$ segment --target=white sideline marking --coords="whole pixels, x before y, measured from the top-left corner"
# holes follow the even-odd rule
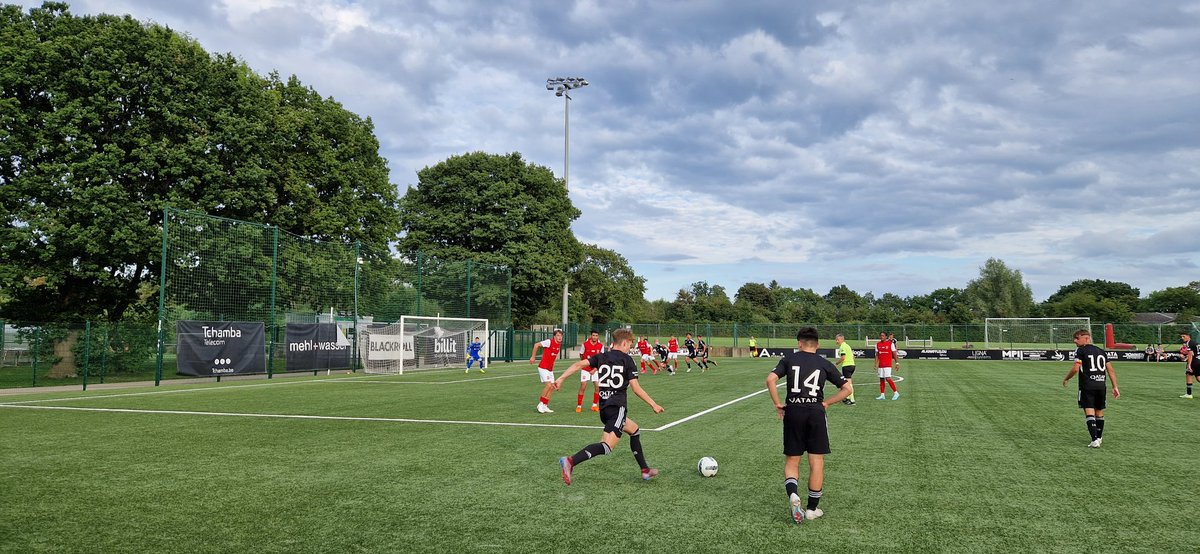
[[[159,410],[49,406],[0,404],[0,408],[8,408],[97,412],[187,415],[237,417],[317,420],[386,422],[401,423],[428,423],[497,426],[563,428],[596,430],[602,427],[581,425],[470,421],[446,420],[431,420],[400,418],[372,417],[328,416],[289,414],[266,414],[214,412],[175,410]]]
[[[357,383],[393,384],[414,385],[443,385],[511,378],[522,377],[527,377],[533,380],[537,378],[536,374],[521,373],[523,374],[488,377],[463,379],[450,381],[430,381],[426,382],[414,381],[382,380],[346,378],[338,378],[321,380],[322,383],[347,381]]]
[[[531,376],[525,373],[514,375],[472,379],[467,379],[445,382],[417,382],[378,380],[372,380],[376,375],[364,375],[348,377],[290,381],[278,381],[240,385],[218,385],[205,387],[162,390],[82,396],[29,400],[0,402],[0,406],[13,406],[27,404],[62,401],[154,395],[209,391],[216,391],[245,388],[299,384],[325,383],[332,381],[353,381],[379,383],[412,384],[445,384],[513,377]]]

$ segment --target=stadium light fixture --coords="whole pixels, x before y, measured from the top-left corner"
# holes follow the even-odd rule
[[[574,89],[581,88],[589,84],[586,79],[579,77],[556,77],[547,79],[546,86],[547,90],[554,91],[556,97],[564,97],[564,103],[564,186],[569,192],[569,105],[571,98],[569,92]],[[568,327],[569,278],[564,284],[562,310],[562,318],[563,328]]]

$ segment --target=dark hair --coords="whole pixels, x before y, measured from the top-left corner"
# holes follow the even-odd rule
[[[1080,329],[1074,332],[1074,338],[1078,338],[1084,336],[1089,336],[1090,338],[1091,334],[1089,330],[1080,328],[1082,329]]]
[[[589,334],[599,334],[599,331],[595,329],[592,329]]]
[[[819,335],[817,330],[812,327],[806,327],[800,329],[797,334],[797,340],[801,342],[815,342],[819,340]]]

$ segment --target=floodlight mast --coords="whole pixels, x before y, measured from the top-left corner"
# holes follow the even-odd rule
[[[569,192],[569,105],[571,98],[568,91],[589,85],[586,79],[579,77],[556,77],[547,79],[546,89],[555,92],[555,96],[564,98],[564,186]],[[562,310],[562,323],[565,332],[568,322],[569,278],[564,284]]]

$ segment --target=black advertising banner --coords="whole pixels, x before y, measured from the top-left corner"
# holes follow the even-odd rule
[[[181,375],[200,376],[214,376],[253,373],[264,373],[266,369],[264,324],[260,322],[231,322],[177,321],[177,373]]]
[[[342,335],[336,323],[287,323],[286,328],[286,371],[301,371],[351,368],[351,354],[350,341]]]
[[[1074,361],[1074,349],[1050,350],[1018,349],[1007,350],[995,349],[972,350],[952,349],[905,348],[896,350],[901,359],[937,360],[983,360],[1042,361]],[[1110,350],[1106,352],[1109,361],[1150,361],[1143,351],[1116,351]],[[759,350],[759,357],[780,357],[797,350],[793,348],[764,348]],[[852,348],[855,358],[873,359],[875,355],[874,348]],[[836,350],[829,348],[819,348],[816,353],[827,358],[837,358]],[[1182,359],[1175,353],[1175,359]],[[1172,359],[1169,353],[1165,358]]]

